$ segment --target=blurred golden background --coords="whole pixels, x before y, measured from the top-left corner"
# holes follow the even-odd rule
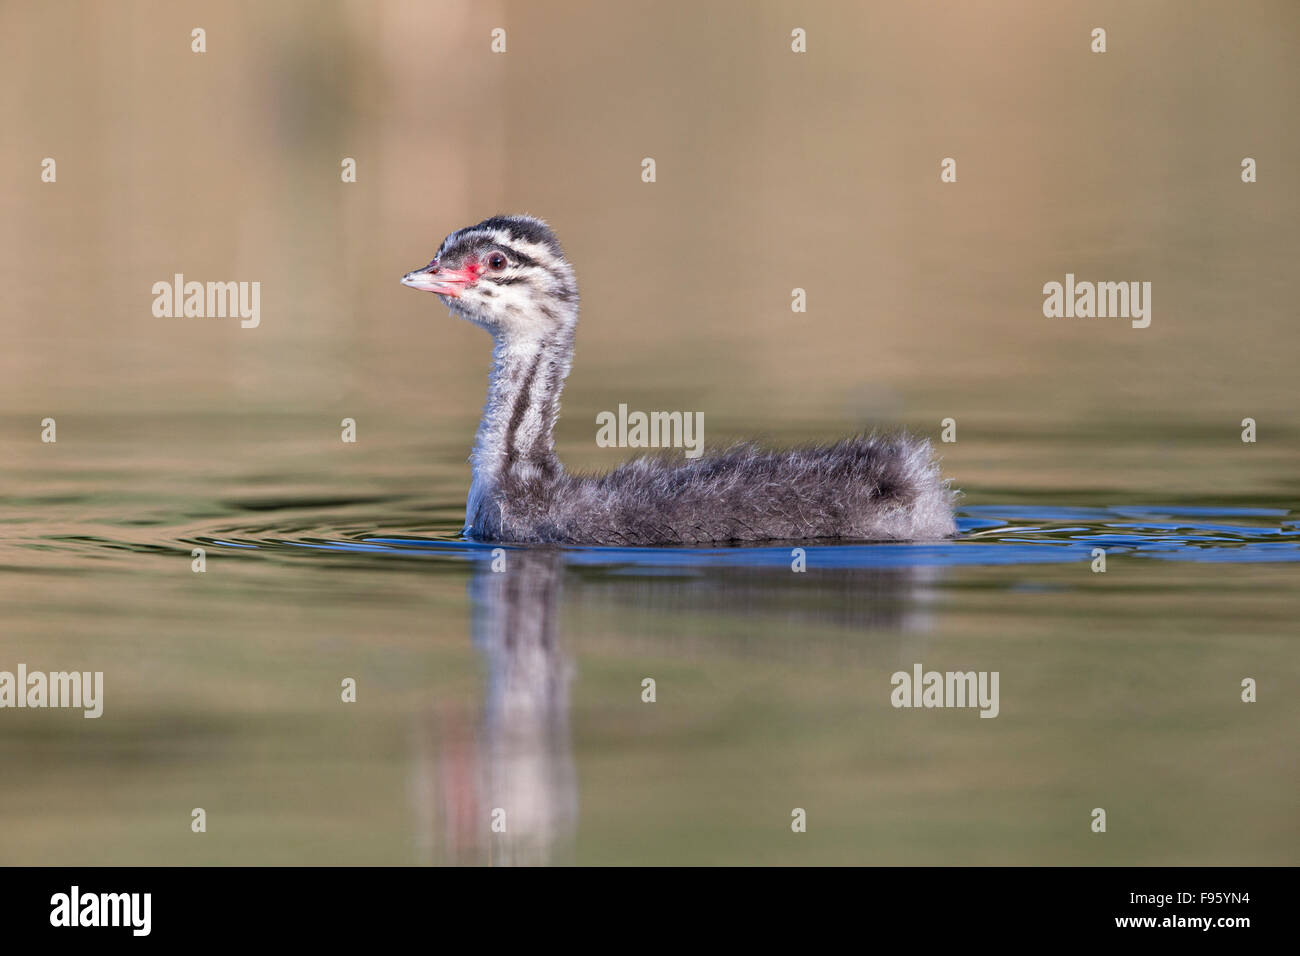
[[[345,411],[382,430],[479,410],[488,340],[396,280],[428,259],[445,233],[500,211],[548,217],[578,268],[585,305],[562,435],[593,456],[591,417],[623,398],[705,410],[716,435],[749,423],[908,418],[933,429],[948,414],[973,430],[1013,423],[1219,423],[1230,432],[1244,415],[1291,430],[1295,306],[1290,287],[1300,203],[1293,173],[1300,130],[1283,116],[1300,94],[1300,11],[1294,4],[782,3],[458,3],[452,2],[173,4],[7,4],[4,15],[3,271],[5,282],[0,408],[12,412]],[[261,281],[264,319],[256,331],[219,321],[154,318],[150,286],[178,272],[194,279]],[[1065,276],[1153,282],[1153,325],[1042,317],[1042,286]],[[1108,53],[1090,53],[1090,30],[1108,29]],[[1240,182],[1242,157],[1258,160],[1259,183]],[[790,312],[791,288],[808,289],[808,313]],[[939,183],[941,158],[957,159],[958,182]],[[790,52],[792,27],[808,30],[808,53]],[[40,160],[57,159],[58,183],[41,183]],[[490,52],[490,30],[507,29],[507,53]],[[342,158],[357,159],[358,182],[340,182]],[[207,53],[190,52],[192,27],[207,30]],[[640,161],[655,158],[658,182],[641,182]]]

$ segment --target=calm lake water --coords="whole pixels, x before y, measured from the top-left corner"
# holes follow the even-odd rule
[[[1110,51],[1091,52],[1092,7],[1032,2],[791,5],[763,0],[165,4],[129,1],[0,6],[0,190],[0,669],[103,671],[105,713],[0,709],[0,864],[474,863],[1300,864],[1300,427],[1296,419],[1297,123],[1297,4],[1122,3],[1103,10]],[[596,415],[620,407],[702,413],[706,449],[751,436],[777,446],[899,425],[936,440],[952,418],[958,441],[936,445],[962,498],[959,539],[933,544],[808,545],[797,573],[791,546],[681,549],[506,549],[501,573],[490,549],[460,541],[470,445],[483,399],[490,341],[397,279],[430,259],[445,234],[499,212],[547,217],[576,268],[584,306],[556,441],[568,468],[608,469],[631,453],[595,445]],[[891,676],[923,670],[999,673],[999,711],[893,708]],[[1044,284],[1079,280],[1150,283],[1150,323],[1044,316]],[[260,322],[155,315],[154,284],[187,281],[260,283]],[[807,30],[807,53],[791,52],[793,27]],[[489,47],[504,25],[509,53]]]
[[[1079,489],[966,488],[959,539],[946,543],[808,545],[805,572],[793,572],[790,546],[685,549],[509,548],[497,573],[491,548],[458,540],[463,484],[448,477],[426,490],[428,475],[461,473],[449,449],[384,447],[300,441],[307,423],[295,418],[260,422],[259,441],[223,430],[219,421],[181,416],[138,425],[72,427],[17,471],[0,547],[9,665],[104,671],[105,716],[89,721],[73,711],[6,711],[0,803],[6,863],[418,863],[437,862],[722,863],[1295,863],[1298,705],[1295,697],[1300,517],[1281,495],[1222,493],[1214,503],[1088,504]],[[890,675],[919,663],[926,669],[999,671],[1001,711],[894,709]],[[1003,438],[995,454],[1041,453],[1042,437]],[[1207,453],[1208,438],[1172,449],[1169,468]],[[191,808],[207,810],[208,834],[190,833]],[[1092,808],[1108,810],[1108,834],[1090,832]],[[1267,486],[1267,456],[1241,472]],[[1258,680],[1258,703],[1240,702],[1244,677]],[[148,450],[162,445],[174,467],[160,473]],[[507,834],[489,831],[494,808],[506,809]],[[1125,450],[1097,445],[1092,452],[1114,466]],[[807,833],[790,832],[793,809],[807,811]],[[191,571],[193,547],[206,549],[206,572]],[[341,681],[356,680],[356,703],[341,702]],[[655,680],[655,703],[642,702],[643,679]],[[1105,573],[1092,571],[1095,547],[1106,550]]]

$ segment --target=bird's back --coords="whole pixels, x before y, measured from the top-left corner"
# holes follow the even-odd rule
[[[952,513],[953,495],[941,477],[928,442],[902,434],[854,437],[829,445],[772,451],[745,444],[685,464],[660,457],[638,458],[602,475],[563,475],[530,488],[502,489],[499,537],[507,540],[610,545],[642,545],[829,538],[868,540],[934,540],[956,533]]]

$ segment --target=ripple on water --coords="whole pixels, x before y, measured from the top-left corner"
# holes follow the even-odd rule
[[[971,506],[959,511],[959,537],[950,541],[918,543],[768,543],[757,545],[673,547],[561,547],[566,564],[655,568],[788,566],[792,547],[801,546],[816,553],[818,567],[849,568],[921,566],[1018,565],[1073,562],[1090,558],[1094,549],[1161,560],[1223,563],[1300,561],[1300,522],[1291,510],[1277,508],[1145,507],[1133,506],[1101,507],[999,506]],[[265,524],[244,529],[227,526],[186,539],[186,543],[218,548],[260,551],[283,555],[337,552],[397,557],[471,561],[490,559],[494,545],[462,540],[451,526],[436,528],[430,536],[369,529],[331,529],[325,524],[308,529],[300,519],[292,531]]]

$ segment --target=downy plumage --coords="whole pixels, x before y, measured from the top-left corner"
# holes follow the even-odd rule
[[[619,545],[690,544],[737,541],[828,539],[938,539],[954,534],[953,493],[941,476],[928,441],[903,434],[854,436],[832,444],[773,451],[745,443],[683,463],[658,456],[637,458],[603,475],[569,474],[554,453],[553,436],[561,389],[570,369],[578,309],[577,280],[554,235],[543,221],[527,216],[497,216],[448,235],[430,264],[403,277],[405,286],[436,293],[454,314],[485,328],[495,340],[487,401],[472,453],[473,479],[467,502],[465,535],[484,541]]]

